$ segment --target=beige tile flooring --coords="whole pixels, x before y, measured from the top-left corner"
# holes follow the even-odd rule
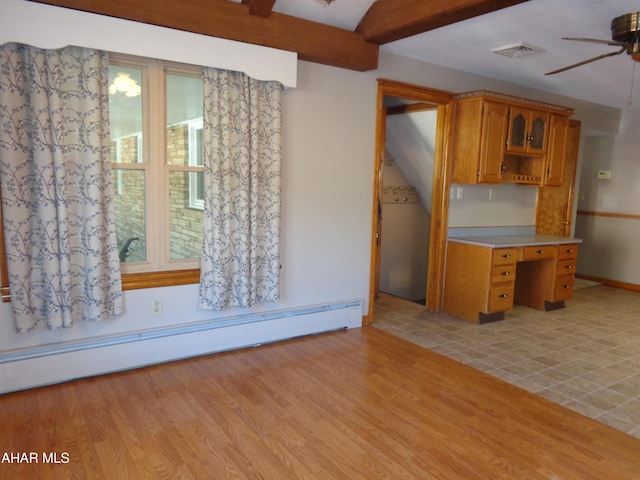
[[[618,429],[640,438],[640,293],[601,285],[576,289],[573,299],[566,302],[566,309],[544,312],[516,305],[502,321],[479,325],[444,314],[428,313],[421,305],[384,294],[375,303],[374,327],[382,329],[513,384]]]

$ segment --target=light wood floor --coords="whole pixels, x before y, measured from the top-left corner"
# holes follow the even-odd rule
[[[37,452],[39,463],[0,463],[0,478],[149,479],[415,479],[552,479],[638,479],[640,474],[640,440],[499,380],[373,327],[366,327],[193,359],[0,396],[1,435],[0,453]],[[42,464],[41,452],[56,453],[58,459],[68,458],[68,463]]]

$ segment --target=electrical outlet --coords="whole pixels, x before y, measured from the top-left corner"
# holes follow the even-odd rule
[[[154,299],[152,302],[152,314],[155,315],[161,315],[162,313],[162,303],[161,299]]]
[[[489,200],[496,200],[498,196],[498,190],[495,188],[490,188],[489,191]]]

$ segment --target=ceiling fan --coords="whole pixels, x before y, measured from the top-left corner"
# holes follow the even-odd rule
[[[621,47],[619,50],[599,56],[568,66],[547,73],[544,75],[550,75],[562,72],[602,59],[618,55],[625,52],[631,56],[634,61],[640,62],[640,12],[633,12],[614,18],[611,23],[611,28],[612,40],[603,40],[587,38],[565,37],[562,39],[576,41],[597,43]]]

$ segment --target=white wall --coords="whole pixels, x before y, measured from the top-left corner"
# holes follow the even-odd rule
[[[497,185],[461,185],[455,184],[451,186],[449,209],[449,227],[521,226],[535,225],[535,214],[537,191],[536,187],[518,185],[505,183]]]
[[[0,303],[0,354],[13,354],[38,347],[63,345],[77,340],[104,339],[117,335],[136,334],[162,327],[172,327],[211,320],[223,322],[243,315],[282,312],[355,300],[362,301],[361,313],[368,311],[368,299],[374,154],[377,78],[386,78],[457,92],[485,88],[580,107],[586,122],[601,131],[618,129],[601,119],[615,119],[615,112],[579,101],[555,98],[551,95],[382,53],[378,71],[361,73],[298,61],[297,88],[287,90],[284,95],[284,148],[282,246],[282,300],[274,304],[259,305],[248,311],[236,309],[215,313],[196,309],[196,285],[137,290],[125,292],[126,313],[114,319],[92,324],[80,323],[63,330],[40,330],[24,335],[16,334],[11,319],[10,304]],[[151,314],[151,302],[158,298],[163,301],[164,313],[158,317]],[[46,363],[29,368],[46,368]],[[94,352],[88,351],[85,358],[91,358]],[[154,352],[157,360],[163,352]]]
[[[298,88],[285,90],[283,104],[283,155],[282,286],[280,303],[256,306],[250,312],[270,311],[356,299],[366,302],[368,295],[369,239],[371,224],[371,195],[373,180],[373,162],[376,86],[374,81],[354,72],[307,63],[299,63]],[[215,313],[196,309],[197,287],[193,285],[129,291],[125,293],[126,313],[114,319],[92,324],[80,323],[69,329],[51,331],[40,330],[24,335],[16,334],[12,325],[9,303],[0,304],[0,351],[122,333],[218,318],[222,319],[249,312],[238,309]],[[151,315],[151,301],[156,298],[162,299],[164,311],[162,316]]]
[[[622,113],[619,135],[603,135],[586,137],[583,143],[583,163],[580,180],[578,209],[591,212],[640,215],[640,139],[638,135],[638,127],[640,120],[640,107],[625,108]],[[640,236],[640,220],[631,218],[582,215],[578,215],[576,223],[576,237],[583,238],[578,261],[578,273],[640,286],[640,251],[637,240]],[[601,170],[610,170],[613,178],[605,180],[598,179],[597,174]]]

